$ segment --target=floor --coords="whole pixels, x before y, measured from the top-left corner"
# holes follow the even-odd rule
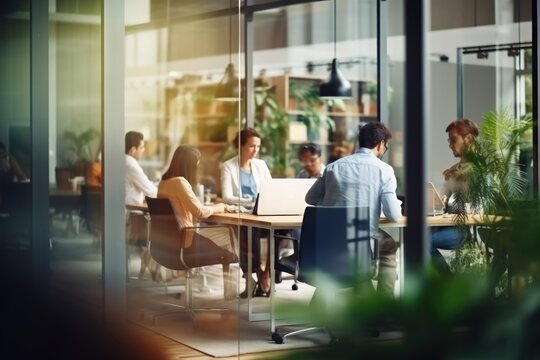
[[[98,313],[101,306],[102,292],[101,263],[101,248],[97,238],[87,232],[83,221],[74,225],[72,219],[58,218],[52,218],[51,225],[51,263],[53,283],[53,289],[61,296],[70,298],[77,303],[84,303],[90,312],[94,311]],[[129,322],[128,327],[163,351],[168,359],[208,359],[212,357],[180,343],[151,329],[137,325],[136,322]],[[127,293],[128,299],[130,295],[130,287],[147,286],[146,284],[156,287],[156,283],[151,280],[149,272],[146,272],[142,280],[138,280],[138,274],[140,262],[136,249],[129,249],[130,260],[128,264]],[[229,357],[224,359],[276,359],[291,351],[275,351]],[[161,270],[162,277],[167,277],[172,274]]]
[[[75,303],[79,304],[84,303],[89,312],[99,311],[101,304],[101,259],[99,242],[96,237],[86,231],[83,223],[73,226],[72,222],[62,218],[54,218],[52,222],[51,235],[51,263],[53,283],[53,288],[56,296],[68,297]],[[169,359],[208,359],[214,358],[171,339],[156,332],[140,326],[133,322],[129,322],[128,326],[136,333],[148,339],[166,354]],[[146,272],[142,280],[137,279],[140,261],[135,250],[130,248],[130,261],[128,266],[129,278],[127,279],[128,297],[130,285],[134,285],[151,282],[149,272]],[[279,358],[283,356],[283,352],[279,351],[268,352],[229,357],[224,359],[266,359]],[[170,273],[162,271],[162,276],[170,276]]]

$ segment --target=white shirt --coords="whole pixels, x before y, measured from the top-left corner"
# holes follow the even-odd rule
[[[221,177],[222,194],[223,202],[230,204],[236,204],[247,205],[253,203],[254,199],[250,198],[247,199],[242,197],[241,190],[239,157],[236,156],[223,163]],[[264,180],[273,178],[265,161],[261,159],[255,158],[251,160],[251,169],[256,185],[257,191],[259,191],[261,182]]]
[[[144,197],[146,196],[157,197],[157,187],[148,178],[140,165],[136,159],[130,155],[126,155],[126,195],[125,200],[126,204],[142,205],[144,202]]]

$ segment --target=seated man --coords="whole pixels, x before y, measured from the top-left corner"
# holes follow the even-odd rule
[[[143,133],[130,131],[125,134],[126,173],[126,194],[125,198],[126,204],[135,205],[144,205],[144,196],[157,197],[157,187],[148,178],[138,162],[141,158],[145,150]],[[130,211],[127,215],[127,234],[129,243],[138,247],[140,252],[141,262],[141,266],[139,274],[139,279],[143,276],[146,269],[150,264],[151,260],[147,245],[147,233],[148,219],[144,213],[137,211]],[[152,279],[156,279],[157,268],[155,271],[151,271]]]
[[[474,145],[479,134],[478,126],[472,121],[468,119],[459,119],[452,122],[447,126],[448,140],[449,147],[455,157],[460,158],[460,161],[448,169],[444,170],[443,174],[445,181],[443,199],[446,203],[447,212],[452,212],[453,196],[454,192],[460,187],[466,186],[467,182],[463,175],[463,166],[465,162],[465,155]],[[445,275],[451,274],[450,268],[439,249],[454,250],[460,247],[463,240],[467,235],[463,230],[453,227],[444,227],[440,228],[432,228],[431,249],[432,262],[434,267],[440,274]]]
[[[401,202],[396,196],[397,181],[392,167],[381,160],[387,149],[391,134],[384,124],[377,122],[372,122],[361,127],[359,132],[358,139],[359,148],[356,153],[337,160],[327,166],[323,175],[315,183],[306,195],[306,202],[311,205],[334,206],[369,206],[370,218],[370,236],[379,242],[379,268],[377,292],[385,296],[393,297],[396,278],[396,252],[399,244],[387,233],[379,229],[379,221],[381,210],[388,220],[395,222],[401,217]]]

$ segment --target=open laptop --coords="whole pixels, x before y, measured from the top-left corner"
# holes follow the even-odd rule
[[[305,195],[317,179],[313,178],[277,178],[262,181],[253,211],[253,214],[260,215],[302,215],[305,209],[308,205],[305,201]]]
[[[443,200],[441,196],[431,181],[426,184],[426,214],[429,216],[441,215],[445,213],[445,205]]]

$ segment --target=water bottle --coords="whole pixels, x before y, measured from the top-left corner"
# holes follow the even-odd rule
[[[204,195],[205,194],[204,189],[204,185],[200,184],[198,184],[196,188],[196,194],[201,203],[204,203],[205,200]]]

